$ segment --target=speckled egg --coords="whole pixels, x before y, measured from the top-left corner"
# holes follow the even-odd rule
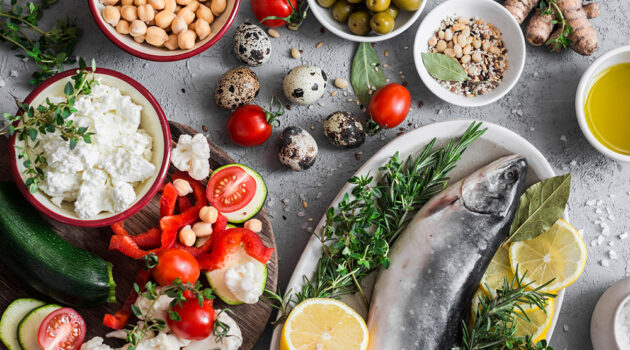
[[[294,68],[288,73],[283,82],[283,90],[286,97],[293,103],[305,105],[311,104],[321,98],[325,91],[327,86],[327,77],[324,71],[318,67],[310,65],[303,65]]]
[[[361,122],[350,114],[342,111],[338,111],[328,116],[324,123],[324,134],[333,145],[340,148],[354,148],[359,146],[365,142],[365,133]]]
[[[267,34],[258,26],[249,22],[245,22],[238,27],[233,38],[233,46],[236,56],[244,63],[250,66],[258,66],[268,61],[271,54],[271,42]]]
[[[236,67],[226,72],[219,81],[215,89],[214,96],[215,103],[222,108],[232,110],[249,103],[253,101],[258,94],[260,87],[260,83],[255,73],[248,68],[244,67]]]
[[[290,126],[286,128],[281,135],[280,142],[279,159],[282,164],[295,171],[305,170],[311,167],[314,163],[317,157],[318,151],[318,147],[316,142],[312,136],[305,130],[299,127]]]

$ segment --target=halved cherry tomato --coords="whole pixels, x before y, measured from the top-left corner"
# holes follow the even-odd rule
[[[177,249],[168,249],[158,253],[158,264],[152,270],[152,275],[156,282],[162,286],[170,285],[175,279],[179,278],[182,283],[194,283],[199,279],[200,271],[199,264],[193,255],[183,250]]]
[[[402,85],[395,83],[390,83],[377,90],[371,98],[367,110],[372,120],[377,123],[380,127],[388,129],[396,126],[403,122],[409,112],[411,100],[409,91]]]
[[[42,322],[38,331],[38,342],[43,350],[76,350],[80,348],[86,335],[86,327],[85,322],[81,316],[74,310],[70,308],[60,308],[49,314]]]
[[[179,305],[174,306],[171,310],[177,313],[181,319],[180,321],[175,321],[168,317],[167,324],[174,334],[181,338],[192,340],[201,340],[207,338],[212,332],[215,319],[215,314],[212,300],[204,300],[201,306],[196,298],[191,298]]]
[[[255,194],[257,185],[255,179],[239,166],[230,166],[216,172],[211,176],[206,189],[206,195],[209,203],[221,212],[230,213],[242,208],[246,206],[251,201]]]

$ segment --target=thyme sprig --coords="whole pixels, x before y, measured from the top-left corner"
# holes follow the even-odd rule
[[[39,27],[39,20],[43,17],[44,11],[51,5],[57,2],[57,0],[24,1],[16,0],[0,0],[0,41],[6,42],[14,49],[18,49],[23,52],[16,55],[21,58],[32,58],[39,70],[32,74],[31,84],[38,84],[53,75],[64,70],[64,65],[74,63],[75,59],[73,53],[76,44],[83,31],[77,27],[74,20],[67,18],[58,20],[52,28],[45,30]]]
[[[462,346],[451,350],[502,350],[506,349],[525,350],[552,350],[544,340],[534,344],[530,336],[519,336],[515,334],[519,322],[530,322],[529,318],[524,310],[524,307],[537,307],[544,311],[547,304],[548,298],[555,298],[555,294],[541,292],[542,289],[553,281],[550,281],[533,289],[532,283],[523,284],[527,271],[519,278],[518,267],[514,277],[510,282],[506,277],[501,289],[495,290],[496,294],[492,296],[484,295],[479,297],[479,306],[472,319],[472,323],[469,327],[466,321],[462,319]]]
[[[311,277],[303,276],[304,282],[300,290],[289,295],[267,291],[267,297],[273,300],[281,315],[276,323],[281,323],[288,314],[293,305],[310,298],[339,298],[344,295],[359,293],[367,306],[368,300],[361,288],[361,282],[364,277],[382,266],[386,268],[391,264],[388,255],[390,246],[394,243],[416,211],[433,196],[445,188],[449,179],[448,174],[455,166],[469,144],[482,135],[486,129],[481,129],[481,123],[472,123],[459,139],[451,140],[445,147],[434,149],[437,140],[433,139],[417,157],[410,157],[403,162],[397,153],[379,170],[377,179],[371,175],[354,177],[347,181],[353,185],[350,193],[346,193],[336,207],[330,207],[326,212],[326,221],[320,233],[316,235],[322,244],[322,255],[318,262],[315,274]]]
[[[176,306],[180,306],[190,298],[196,299],[200,306],[203,306],[204,301],[214,299],[214,294],[212,289],[208,288],[203,288],[200,282],[193,283],[182,283],[178,277],[169,285],[156,290],[157,285],[151,281],[147,282],[145,286],[145,291],[140,295],[140,289],[138,285],[134,283],[133,287],[137,294],[151,301],[149,306],[145,313],[135,304],[131,304],[131,310],[136,317],[142,321],[134,325],[130,325],[131,329],[125,329],[126,337],[126,341],[130,344],[127,350],[134,350],[139,343],[149,335],[154,332],[159,332],[164,330],[166,325],[166,321],[160,318],[156,318],[152,313],[155,305],[160,296],[164,295],[173,298],[169,304],[168,313],[168,317],[174,321],[180,321],[181,317],[177,312],[172,309]],[[225,338],[229,332],[230,327],[222,322],[215,322],[213,330],[213,334],[221,339]]]
[[[551,22],[552,26],[559,25],[558,35],[552,35],[545,44],[550,46],[552,51],[559,49],[568,49],[572,42],[570,38],[574,31],[564,16],[557,3],[557,0],[541,0],[539,4],[540,9],[543,15],[553,16],[554,18]]]
[[[71,150],[75,148],[81,139],[86,143],[91,143],[91,137],[94,133],[88,131],[88,127],[77,127],[69,117],[76,112],[74,105],[78,96],[90,94],[92,87],[99,82],[94,78],[95,60],[92,61],[92,70],[88,70],[84,60],[80,58],[79,63],[80,69],[71,78],[72,82],[67,82],[64,88],[64,102],[54,103],[47,97],[45,103],[35,107],[26,103],[16,102],[18,106],[18,111],[15,115],[8,113],[3,113],[4,119],[8,122],[6,126],[0,130],[0,135],[7,133],[11,135],[16,134],[17,139],[24,142],[24,147],[16,145],[18,152],[18,159],[22,160],[22,164],[24,168],[23,173],[26,177],[25,184],[31,193],[37,192],[40,181],[45,181],[45,174],[43,169],[46,165],[47,161],[40,146],[39,136],[50,133],[58,133],[60,138],[68,142]]]

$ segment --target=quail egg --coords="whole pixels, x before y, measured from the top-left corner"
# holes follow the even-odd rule
[[[311,167],[317,158],[318,148],[317,144],[313,137],[305,130],[299,127],[292,126],[286,128],[281,135],[280,142],[279,159],[282,164],[295,171],[305,170]]]
[[[324,123],[324,134],[333,145],[340,148],[354,148],[359,146],[365,142],[365,134],[364,129],[360,121],[347,112],[338,111],[328,116]]]
[[[255,73],[248,68],[244,67],[236,67],[226,72],[219,81],[215,89],[214,96],[215,103],[222,108],[232,110],[249,103],[253,101],[258,94],[260,87],[260,83]]]
[[[318,67],[310,65],[303,65],[294,68],[288,73],[283,82],[283,90],[286,97],[292,102],[296,104],[308,105],[313,103],[324,95],[327,85],[327,77],[324,71]]]
[[[258,26],[249,22],[245,22],[237,28],[233,38],[233,48],[236,55],[242,62],[250,66],[258,66],[268,61],[271,54],[271,42],[267,34]]]

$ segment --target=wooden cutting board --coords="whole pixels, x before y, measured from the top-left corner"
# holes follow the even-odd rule
[[[116,291],[118,303],[87,309],[77,309],[87,323],[87,340],[95,336],[103,336],[111,330],[101,324],[104,314],[116,312],[130,291],[137,272],[141,264],[119,253],[108,250],[111,228],[84,228],[67,225],[46,218],[57,233],[73,245],[91,251],[114,264],[114,277],[117,284]],[[250,350],[256,344],[268,321],[272,308],[269,300],[261,299],[257,304],[249,305],[230,306],[243,335],[242,350]],[[54,301],[39,293],[15,276],[0,263],[0,310],[4,310],[15,298],[30,297],[52,302]],[[157,225],[159,220],[159,196],[156,196],[146,207],[125,222],[126,227],[130,233],[134,234],[143,232]],[[218,146],[209,140],[211,151],[210,165],[212,169],[235,162]],[[263,229],[260,235],[266,246],[276,248],[275,240],[271,224],[264,209],[256,216],[263,222]],[[278,273],[277,251],[268,263],[268,272],[267,289],[276,290]],[[12,181],[7,152],[0,152],[0,181]],[[172,138],[176,142],[181,134],[198,134],[196,130],[181,124],[170,122]],[[7,150],[9,146],[7,137],[0,137],[0,149]],[[226,305],[216,298],[215,308],[224,308]],[[108,341],[111,345],[120,346],[122,342]],[[177,171],[172,165],[168,173]]]

